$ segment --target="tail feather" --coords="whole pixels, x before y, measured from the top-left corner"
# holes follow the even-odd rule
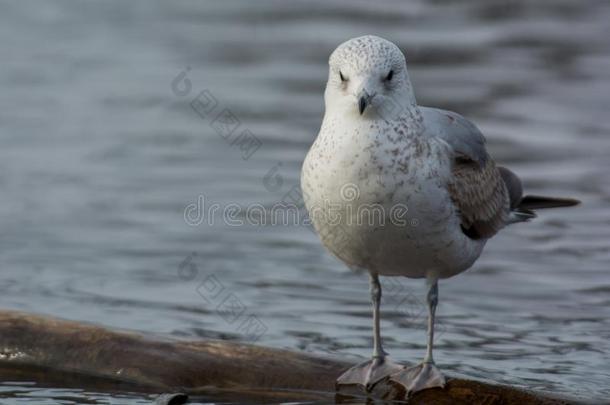
[[[509,224],[529,221],[537,216],[534,210],[541,209],[561,207],[568,207],[580,204],[579,200],[568,198],[549,197],[534,195],[527,195],[523,196],[523,190],[521,182],[518,176],[508,169],[503,167],[497,166],[506,187],[510,201],[510,213],[507,221]]]
[[[574,206],[580,204],[580,201],[575,199],[570,198],[566,198],[550,197],[534,195],[527,195],[522,198],[517,207],[520,210],[532,210],[550,208],[567,207]]]

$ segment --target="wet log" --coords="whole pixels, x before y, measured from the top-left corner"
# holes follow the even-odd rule
[[[364,394],[356,387],[350,392],[335,393],[334,380],[352,364],[337,359],[290,351],[216,340],[190,341],[175,340],[125,331],[113,331],[99,326],[13,311],[0,311],[0,377],[4,380],[26,380],[52,382],[55,386],[104,387],[126,386],[147,392],[185,392],[191,395],[218,395],[230,400],[238,398],[272,398],[292,401],[322,399],[339,402],[352,400]],[[507,386],[449,377],[445,388],[421,391],[409,398],[409,404],[503,404],[574,404],[579,402],[571,399],[557,398]],[[382,382],[376,385],[373,396],[386,399],[404,399],[405,391],[389,382]]]

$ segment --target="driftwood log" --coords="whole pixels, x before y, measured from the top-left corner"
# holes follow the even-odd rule
[[[218,395],[229,400],[237,401],[241,398],[269,401],[326,400],[339,403],[365,397],[358,388],[348,393],[335,393],[334,380],[352,364],[340,360],[313,356],[309,354],[215,340],[185,341],[146,337],[137,333],[110,330],[96,326],[13,311],[0,311],[0,379],[13,381],[17,379],[49,383],[61,386],[94,387],[98,389],[123,387],[148,393],[175,392],[179,391],[194,395]],[[425,390],[409,398],[409,404],[479,404],[483,405],[562,404],[574,404],[579,402],[569,399],[556,398],[512,387],[449,377],[445,388]],[[378,384],[372,395],[385,399],[404,399],[404,393],[399,387],[383,382]]]

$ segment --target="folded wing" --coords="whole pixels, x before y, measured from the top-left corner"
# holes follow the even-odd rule
[[[490,238],[506,225],[516,222],[523,222],[535,217],[535,209],[572,206],[578,204],[578,200],[571,199],[528,195],[524,197],[520,179],[511,171],[503,167],[497,167],[485,149],[485,138],[475,125],[457,113],[433,108],[421,107],[427,135],[441,139],[449,145],[454,152],[451,181],[446,185],[451,198],[460,216],[462,231],[471,239],[483,239]]]

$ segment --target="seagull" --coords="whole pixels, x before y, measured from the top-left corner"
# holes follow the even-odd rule
[[[486,242],[507,225],[534,219],[536,209],[573,206],[580,202],[574,199],[524,195],[520,179],[510,170],[496,165],[486,149],[484,136],[473,123],[457,113],[418,105],[408,73],[405,56],[394,43],[376,36],[368,35],[349,40],[338,46],[329,59],[329,74],[324,96],[325,112],[320,131],[304,161],[301,174],[301,188],[309,219],[325,247],[351,269],[368,272],[373,311],[373,351],[371,359],[348,370],[336,380],[336,385],[359,385],[369,393],[380,380],[393,381],[405,387],[407,394],[434,387],[444,387],[445,379],[433,360],[434,323],[438,297],[438,281],[464,272],[478,259]],[[428,317],[426,353],[421,365],[406,367],[391,360],[383,349],[380,331],[380,304],[382,293],[379,276],[422,278],[426,280]]]

